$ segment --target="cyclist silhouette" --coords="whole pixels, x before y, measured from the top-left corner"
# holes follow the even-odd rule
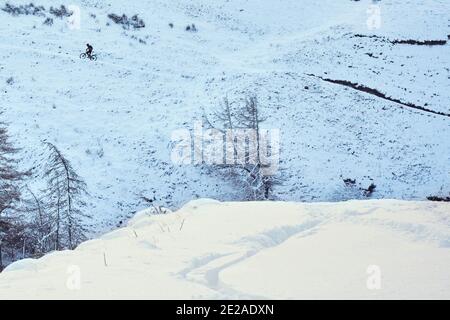
[[[93,48],[88,42],[86,45],[87,46],[86,51],[86,55],[87,53],[88,57],[91,57],[92,56]]]

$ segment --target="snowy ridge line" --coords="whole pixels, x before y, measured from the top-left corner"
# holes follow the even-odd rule
[[[314,74],[305,74],[312,77],[320,78],[323,81],[340,85],[354,89],[358,91],[367,93],[369,94],[383,99],[389,101],[399,104],[405,107],[414,109],[433,114],[448,117],[450,117],[450,114],[430,109],[410,103],[402,102],[401,100],[387,96],[383,93],[376,89],[370,88],[366,86],[346,80],[339,80],[321,77]]]

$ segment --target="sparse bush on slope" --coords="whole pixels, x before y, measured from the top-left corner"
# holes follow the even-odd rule
[[[53,25],[53,21],[54,22],[52,18],[46,18],[46,20],[44,20],[43,24],[46,25],[50,26]]]
[[[64,5],[62,5],[58,8],[51,7],[49,11],[51,14],[62,19],[62,18],[71,16],[73,13],[73,12],[68,10]]]
[[[113,22],[117,24],[122,25],[122,28],[126,29],[130,29],[131,27],[135,29],[144,28],[145,24],[143,20],[139,18],[137,14],[133,15],[130,19],[127,15],[123,14],[120,16],[116,14],[109,14],[108,16]]]
[[[6,3],[5,7],[2,10],[14,16],[25,15],[41,16],[47,18],[43,21],[43,25],[49,26],[53,25],[53,18],[47,16],[47,12],[44,6],[37,6],[32,3],[25,5],[20,5],[16,6],[9,3]],[[53,16],[61,19],[72,16],[73,12],[68,10],[63,4],[59,7],[50,7],[48,13]]]
[[[430,201],[439,202],[450,202],[450,195],[445,197],[439,196],[430,196],[426,198]]]
[[[23,15],[45,16],[45,8],[42,6],[36,6],[32,3],[31,3],[27,5],[22,5],[16,6],[9,3],[6,3],[4,8],[2,8],[2,10],[14,16]]]
[[[185,29],[187,31],[193,32],[197,32],[198,31],[196,25],[194,24],[190,24],[192,25],[187,25]]]
[[[362,187],[361,183],[359,183],[354,179],[346,178],[341,180],[344,182],[343,188],[340,188],[335,192],[334,201],[343,201],[352,200],[356,199],[359,200],[372,197],[372,196],[376,189],[376,185],[372,182],[367,188]]]

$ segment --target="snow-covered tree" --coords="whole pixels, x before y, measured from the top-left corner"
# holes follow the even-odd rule
[[[91,217],[83,212],[84,203],[83,196],[87,194],[85,182],[79,176],[75,171],[69,161],[60,151],[56,146],[48,142],[44,142],[49,151],[44,177],[47,179],[47,187],[45,191],[47,206],[47,211],[51,218],[52,226],[51,230],[54,247],[56,251],[64,248],[73,249],[77,244],[86,239],[86,219]]]
[[[271,200],[274,186],[281,183],[280,175],[271,174],[267,174],[267,163],[268,137],[265,130],[261,130],[261,124],[266,120],[261,114],[258,102],[256,96],[251,96],[246,99],[244,104],[233,107],[229,100],[225,99],[222,107],[214,113],[212,122],[205,116],[206,125],[218,131],[225,135],[227,141],[225,150],[226,160],[223,164],[215,165],[226,175],[231,177],[235,182],[244,187],[245,193],[245,198],[249,200]],[[277,152],[280,150],[271,150],[271,152]]]
[[[25,173],[21,172],[17,169],[17,164],[18,160],[13,156],[17,153],[18,149],[14,148],[9,139],[6,126],[0,122],[0,216],[8,210],[13,209],[20,198],[20,183],[24,177]]]
[[[45,198],[41,195],[35,192],[28,186],[27,186],[22,199],[22,211],[26,213],[27,219],[27,237],[30,241],[29,242],[28,249],[32,255],[40,256],[54,249],[52,245],[52,220],[48,213]]]
[[[15,155],[18,151],[11,143],[5,123],[0,122],[0,269],[3,265],[3,259],[2,259],[5,249],[13,250],[16,245],[17,237],[22,229],[22,225],[18,216],[15,215],[15,210],[21,196],[20,185],[26,174],[25,172],[21,172],[17,167],[18,161]]]

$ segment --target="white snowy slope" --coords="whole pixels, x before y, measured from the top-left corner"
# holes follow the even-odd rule
[[[222,203],[212,200],[195,200],[176,212],[155,216],[150,209],[138,213],[127,226],[82,244],[75,251],[55,252],[37,260],[24,260],[11,264],[0,276],[0,299],[26,298],[31,299],[98,299],[109,298],[166,299],[240,299],[257,298],[288,299],[339,299],[343,298],[366,299],[450,299],[450,203],[408,202],[389,200],[356,201],[312,204],[272,202]]]
[[[79,5],[81,16],[80,29],[70,30],[65,19],[55,18],[52,26],[42,24],[46,17],[27,15],[13,16],[0,9],[0,108],[4,110],[1,120],[9,122],[10,132],[17,146],[22,148],[23,168],[34,167],[39,175],[43,139],[55,143],[87,182],[90,195],[87,209],[94,217],[94,230],[106,231],[145,206],[140,196],[156,196],[159,204],[173,209],[194,198],[216,198],[225,201],[243,200],[246,196],[222,177],[192,165],[178,166],[171,162],[171,133],[178,129],[191,129],[202,114],[214,111],[226,95],[232,103],[244,99],[247,94],[256,94],[266,118],[265,128],[281,130],[281,167],[284,171],[283,185],[274,189],[273,198],[285,201],[329,201],[344,200],[342,178],[356,179],[364,188],[373,182],[378,186],[372,197],[421,200],[430,195],[447,194],[450,189],[450,118],[409,109],[366,93],[323,81],[309,74],[366,85],[394,98],[445,113],[450,113],[450,45],[434,46],[397,45],[375,38],[361,38],[354,35],[375,35],[389,39],[444,40],[450,35],[450,2],[446,0],[384,0],[374,2],[370,0],[284,0],[272,1],[250,0],[141,0],[137,1],[101,0],[78,0],[72,1],[36,0],[34,5],[43,5],[48,13],[50,6]],[[137,14],[145,21],[145,28],[125,30],[107,17],[111,13],[130,16]],[[370,30],[367,25],[373,3],[380,7],[380,28]],[[78,59],[87,42],[92,44],[99,59],[95,62]],[[30,0],[8,0],[12,5],[29,4]],[[185,32],[186,25],[196,24],[197,32]],[[37,192],[41,185],[30,183],[31,188]]]

